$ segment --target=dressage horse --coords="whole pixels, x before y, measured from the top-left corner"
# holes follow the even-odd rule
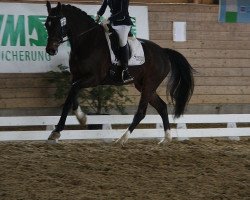
[[[60,133],[64,128],[66,119],[70,109],[72,108],[81,124],[85,124],[86,120],[86,115],[82,112],[77,100],[77,93],[83,88],[94,87],[100,85],[122,85],[110,78],[110,70],[111,62],[108,44],[105,36],[105,32],[103,26],[97,23],[83,11],[71,5],[65,5],[58,3],[56,7],[52,8],[50,2],[47,1],[47,7],[48,15],[45,25],[48,35],[48,39],[46,48],[46,52],[51,56],[56,55],[59,45],[64,42],[64,39],[67,35],[71,48],[69,63],[72,79],[72,85],[64,105],[60,119],[56,127],[52,132],[48,139],[53,140],[59,139]],[[139,39],[143,48],[145,56],[145,62],[143,65],[134,67],[129,66],[129,70],[134,78],[133,84],[141,95],[138,108],[132,122],[122,136],[116,141],[123,145],[127,140],[129,136],[144,117],[145,117],[148,103],[154,107],[158,112],[162,119],[165,133],[164,137],[160,143],[164,143],[171,140],[171,134],[166,103],[160,98],[156,91],[163,80],[169,75],[167,88],[174,106],[174,116],[178,118],[184,113],[186,106],[192,95],[194,87],[193,74],[193,70],[191,66],[183,55],[176,51],[171,49],[163,48],[152,42],[147,40]]]

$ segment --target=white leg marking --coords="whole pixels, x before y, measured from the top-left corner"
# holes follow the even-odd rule
[[[166,130],[165,133],[164,138],[157,144],[164,144],[168,143],[172,141],[172,137],[171,132],[170,130]]]
[[[47,142],[51,144],[55,144],[59,142],[58,141],[61,135],[60,136],[60,132],[56,132],[52,131],[53,132],[49,135],[48,140]]]
[[[74,109],[74,113],[76,116],[81,125],[85,125],[86,123],[86,119],[87,121],[85,113],[82,111],[80,106],[78,106],[78,107],[75,111]]]
[[[124,146],[128,139],[130,134],[132,133],[127,129],[123,135],[118,139],[114,142],[117,143],[118,143],[122,145],[123,146]]]

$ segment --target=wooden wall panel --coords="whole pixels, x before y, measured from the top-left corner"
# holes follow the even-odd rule
[[[149,15],[150,20],[155,21],[161,22],[168,21],[193,21],[191,22],[197,21],[201,22],[214,21],[218,19],[218,14],[216,13],[192,13],[192,15],[190,15],[190,12],[150,12]]]
[[[228,32],[232,31],[243,32],[249,32],[250,30],[250,29],[248,26],[244,26],[247,24],[240,23],[242,24],[234,23],[236,24],[224,23],[220,23],[216,21],[208,21],[205,23],[198,21],[191,21],[189,22],[188,23],[187,30],[190,31],[204,31],[223,32]],[[151,21],[149,22],[151,29],[151,31],[156,30],[172,30],[172,22],[170,21],[166,21],[163,23],[160,21]],[[172,12],[171,12],[171,13],[175,14]]]
[[[39,88],[30,88],[26,87],[24,88],[20,88],[14,87],[16,88],[6,88],[0,89],[0,99],[18,98],[41,98],[39,97],[50,98],[54,96],[56,89],[54,88],[43,88],[45,87]]]
[[[219,75],[219,76],[224,77],[250,77],[250,68],[204,68],[206,69],[199,68],[195,68],[197,72],[197,73],[194,74],[197,76],[215,77]]]
[[[222,104],[250,104],[250,95],[213,95],[209,94],[211,95],[194,95],[191,99],[189,103],[191,105],[202,104],[206,105],[210,104],[221,105]],[[160,96],[163,100],[169,104],[171,104],[171,102],[166,95],[162,95],[164,96]],[[130,97],[135,101],[133,102],[139,102],[140,98],[140,97],[135,95]],[[130,106],[134,104],[128,103],[125,105]],[[220,103],[218,104],[218,101],[220,101]],[[136,105],[138,105],[137,103]]]
[[[150,5],[149,9],[148,7],[150,13],[157,12],[177,12],[184,13],[182,12],[195,13],[218,13],[218,6],[210,5],[201,5],[195,4],[197,5],[189,4],[174,4],[160,5],[154,4],[156,5]]]
[[[204,58],[220,58],[222,57],[227,59],[228,58],[232,58],[236,59],[247,58],[250,54],[250,50],[226,50],[208,49],[177,49],[178,51],[184,55],[189,58],[197,58],[195,57]]]
[[[241,41],[249,41],[249,32],[238,32],[236,36],[235,33],[236,32],[227,32],[201,31],[187,31],[187,40],[192,41],[200,40],[214,41],[225,41],[225,37],[226,39],[227,37],[228,41],[236,41],[234,42]],[[166,40],[173,39],[172,32],[173,31],[152,31],[151,30],[150,35],[151,40]],[[181,21],[186,21],[184,20],[179,20]],[[174,20],[177,21],[179,21],[178,20]]]
[[[194,94],[197,95],[250,95],[250,87],[246,86],[206,86],[201,86],[197,85],[194,90]],[[166,96],[166,89],[165,85],[162,85],[159,89],[158,87],[157,93],[161,96]],[[139,92],[133,87],[129,87],[129,90],[128,95],[139,95]]]
[[[249,62],[250,62],[249,58],[233,59],[226,59],[222,57],[220,58],[206,58],[206,60],[205,60],[202,58],[189,58],[189,60],[193,67],[202,67],[207,68],[214,67],[219,68],[221,67],[232,68],[230,67],[235,68],[239,67],[244,68],[249,68]]]
[[[222,77],[219,75],[216,77],[196,77],[195,79],[195,83],[196,85],[209,86],[222,86],[226,85],[235,86],[249,86],[250,84],[250,78],[248,77]]]
[[[30,98],[24,97],[26,98],[16,98],[0,99],[0,108],[2,109],[6,109],[25,108],[39,108],[37,107],[45,108],[49,108],[58,107],[62,105],[62,101],[53,99],[54,98],[42,98],[44,97],[37,98],[33,98],[35,97]]]
[[[225,50],[229,49],[234,50],[248,50],[249,52],[250,41],[236,41],[238,42],[232,41],[215,41],[193,40],[189,40],[186,42],[185,43],[181,42],[174,42],[171,40],[156,40],[152,39],[152,41],[158,44],[162,47],[166,48],[179,49],[210,49]]]

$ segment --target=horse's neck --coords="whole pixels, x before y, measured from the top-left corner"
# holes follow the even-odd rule
[[[104,40],[105,40],[105,35],[102,30],[101,27],[97,26],[94,27],[92,26],[87,29],[80,29],[74,32],[72,32],[72,37],[69,37],[71,48],[73,51],[77,50],[86,52],[91,53],[92,53],[91,51],[95,49],[94,47]]]
[[[79,45],[79,42],[86,40],[87,37],[93,33],[92,28],[93,30],[96,25],[92,22],[88,20],[90,19],[81,19],[81,17],[74,15],[70,14],[67,12],[65,12],[66,20],[67,18],[68,31],[68,35],[71,46],[71,48],[73,48]]]
[[[69,32],[68,34],[71,47],[71,50],[76,51],[74,50],[81,49],[81,51],[85,51],[85,49],[88,53],[92,53],[90,52],[92,48],[92,47],[106,39],[105,38],[105,34],[103,28],[97,24],[87,21],[87,19],[80,19],[76,20],[75,18],[77,18],[74,16],[66,16],[68,23]]]
[[[105,35],[103,28],[100,26],[98,26],[92,30],[84,35],[80,37],[74,39],[75,43],[74,41],[75,46],[71,46],[71,54],[70,59],[72,60],[71,67],[79,70],[80,71],[76,70],[79,74],[78,75],[72,73],[73,70],[71,68],[71,72],[74,76],[79,76],[80,73],[81,74],[88,74],[85,76],[93,76],[95,80],[101,82],[105,77],[109,67],[109,53]],[[81,64],[81,67],[77,67],[75,66],[80,66]]]

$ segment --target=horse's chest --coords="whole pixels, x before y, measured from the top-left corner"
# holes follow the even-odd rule
[[[72,55],[70,59],[70,65],[71,71],[74,71],[76,69],[80,70],[82,73],[87,72],[85,73],[93,71],[95,68],[96,70],[96,66],[98,66],[98,58],[97,60],[96,56],[90,55],[86,56],[76,55]]]

